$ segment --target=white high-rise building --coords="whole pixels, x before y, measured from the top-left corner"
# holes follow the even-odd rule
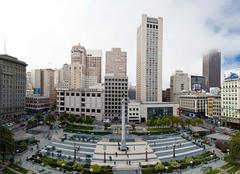
[[[97,50],[87,50],[86,64],[87,70],[86,86],[89,87],[98,86],[96,85],[101,83],[102,73],[101,74],[102,68],[101,70],[102,62],[102,52],[103,51],[95,49]]]
[[[136,88],[136,96],[137,100],[144,102],[148,102],[155,101],[162,102],[162,51],[163,29],[163,18],[161,17],[156,18],[148,17],[147,15],[143,15],[141,24],[138,29],[137,34],[137,53]]]
[[[79,44],[77,45],[72,47],[71,54],[71,73],[70,88],[73,89],[82,89],[86,88],[85,84],[86,74],[87,76],[86,67],[86,49]]]
[[[179,103],[179,98],[183,91],[188,91],[189,89],[189,78],[187,73],[185,73],[181,70],[177,70],[176,72],[175,70],[175,74],[171,76],[170,81],[170,101],[172,102]]]

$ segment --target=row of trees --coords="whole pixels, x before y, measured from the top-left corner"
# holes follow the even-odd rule
[[[15,151],[15,143],[14,141],[12,132],[7,128],[3,126],[0,126],[0,153],[2,157],[2,161],[4,162],[7,155],[13,155]]]
[[[193,126],[197,126],[203,124],[203,120],[199,118],[193,119],[188,118],[184,120],[179,117],[175,116],[167,117],[169,116],[163,116],[165,117],[157,118],[152,118],[147,120],[147,126],[159,126],[157,127],[164,126],[176,126],[176,127],[181,125],[183,127],[187,126],[188,128],[191,124]]]
[[[236,132],[236,134],[232,136],[230,143],[229,149],[230,151],[230,157],[232,161],[237,163],[240,164],[240,131]]]
[[[61,113],[60,116],[56,116],[52,114],[48,114],[47,116],[44,116],[40,113],[38,113],[34,115],[33,119],[29,120],[28,123],[28,128],[31,128],[36,126],[41,122],[43,122],[51,125],[58,121],[62,123],[70,122],[71,123],[77,123],[92,124],[94,122],[94,118],[90,116],[77,116],[73,114]]]

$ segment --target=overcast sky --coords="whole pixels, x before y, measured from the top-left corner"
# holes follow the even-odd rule
[[[4,38],[6,38],[7,46],[7,54],[14,56],[28,63],[28,69],[43,68],[59,68],[65,63],[70,63],[70,52],[72,45],[80,43],[88,49],[101,49],[105,52],[113,47],[119,47],[128,53],[128,75],[131,83],[135,84],[136,68],[136,40],[137,28],[141,21],[142,13],[152,17],[163,16],[163,28],[163,88],[168,87],[170,76],[176,69],[180,69],[190,74],[196,74],[201,75],[202,71],[202,55],[210,49],[219,49],[222,53],[222,63],[226,69],[240,66],[240,1],[222,0],[117,0],[20,0],[0,0],[0,52],[4,54]]]

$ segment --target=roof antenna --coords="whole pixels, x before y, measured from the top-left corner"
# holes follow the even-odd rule
[[[8,54],[6,52],[6,36],[4,39],[4,54]]]

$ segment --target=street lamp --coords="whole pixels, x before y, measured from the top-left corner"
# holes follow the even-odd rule
[[[74,163],[76,160],[76,152],[79,151],[80,151],[80,146],[76,147],[75,146],[75,142],[74,144]],[[80,157],[79,156],[79,158],[80,158]]]
[[[147,163],[148,159],[148,149],[147,144],[145,148],[146,152],[146,156],[145,160]]]
[[[106,145],[103,145],[104,155],[104,163],[106,163]]]

